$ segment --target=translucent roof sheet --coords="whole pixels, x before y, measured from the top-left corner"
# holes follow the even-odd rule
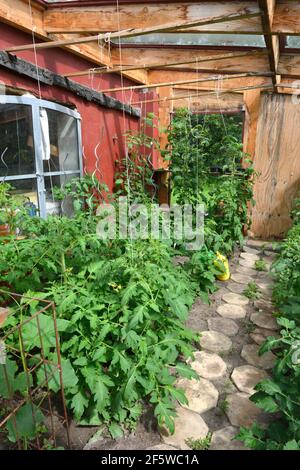
[[[289,48],[295,48],[300,49],[300,37],[298,36],[287,36],[287,40],[286,47]]]
[[[265,47],[264,37],[260,35],[223,34],[216,34],[186,33],[181,34],[177,32],[178,33],[156,33],[122,39],[121,43],[124,44],[162,45],[195,46],[230,46],[253,47]]]

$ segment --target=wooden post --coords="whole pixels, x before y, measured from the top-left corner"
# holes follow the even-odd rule
[[[159,127],[161,128],[159,140],[160,140],[160,145],[163,150],[165,149],[168,143],[168,136],[166,131],[170,124],[170,120],[173,103],[170,99],[172,95],[172,86],[163,87],[156,89],[160,99],[167,100],[160,102],[159,109]],[[162,168],[168,168],[168,162],[164,162],[162,159],[159,163]]]
[[[257,128],[259,113],[261,97],[261,88],[256,88],[258,89],[246,90],[244,93],[245,113],[244,136],[244,152],[249,154],[252,159],[255,160],[255,148],[256,142]]]

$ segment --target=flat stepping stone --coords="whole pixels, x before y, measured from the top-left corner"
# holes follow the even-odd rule
[[[222,378],[226,374],[227,368],[226,364],[222,358],[216,354],[205,351],[199,351],[194,354],[195,359],[190,365],[199,375],[201,377],[212,380]]]
[[[279,328],[275,317],[272,315],[268,313],[259,312],[255,312],[251,314],[250,319],[254,324],[262,328],[265,328],[269,330],[278,330]]]
[[[264,250],[264,255],[265,253],[266,257],[270,258],[271,261],[274,261],[277,257],[278,256],[276,252],[274,252],[266,250],[265,252]]]
[[[232,373],[231,378],[233,382],[240,391],[247,393],[251,395],[255,392],[254,388],[257,384],[259,382],[264,379],[268,377],[268,374],[263,370],[250,365],[244,365],[235,368]]]
[[[259,260],[261,258],[258,255],[250,253],[244,252],[243,251],[240,255],[241,258],[247,260],[254,261],[254,262]]]
[[[250,268],[246,266],[238,265],[236,268],[236,272],[239,273],[244,274],[251,277],[257,276],[258,272],[254,269]]]
[[[215,317],[208,319],[208,326],[210,330],[212,330],[220,332],[228,336],[234,336],[238,333],[239,329],[239,326],[232,319],[216,317]]]
[[[274,281],[273,283],[270,279],[268,281],[262,282],[258,282],[258,286],[263,290],[265,290],[272,289],[274,285]]]
[[[178,407],[176,411],[177,411],[177,416],[174,421],[175,425],[175,431],[173,435],[171,435],[168,429],[162,426],[160,429],[161,436],[164,443],[170,446],[176,447],[177,449],[184,450],[188,450],[189,446],[186,444],[186,440],[190,438],[197,440],[198,439],[203,439],[207,436],[209,429],[202,417],[198,414],[188,410],[182,407]]]
[[[227,287],[228,290],[232,292],[242,294],[245,288],[246,287],[242,284],[239,284],[234,282],[229,282],[226,287]]]
[[[273,368],[276,360],[276,356],[272,352],[268,351],[261,356],[258,355],[259,350],[259,346],[255,344],[246,344],[243,348],[241,352],[241,356],[247,363],[260,368],[265,369],[269,369]]]
[[[246,314],[246,311],[244,307],[238,305],[230,304],[226,304],[219,306],[217,309],[217,313],[224,318],[237,319],[245,318]]]
[[[200,340],[200,344],[201,348],[205,349],[212,352],[219,353],[226,353],[230,351],[232,347],[232,343],[231,339],[222,333],[215,331],[208,330],[201,332]]]
[[[226,303],[243,306],[249,304],[249,299],[246,297],[240,294],[232,293],[225,293],[222,298],[222,300],[226,302]]]
[[[254,300],[254,305],[257,309],[266,313],[272,314],[276,309],[276,308],[270,300],[267,300],[262,298],[255,301]]]
[[[249,253],[259,256],[260,254],[260,250],[258,250],[254,248],[249,247],[246,245],[244,245],[243,248],[243,252],[248,253]]]
[[[272,337],[278,338],[279,336],[280,335],[273,330],[269,330],[264,328],[256,328],[250,335],[251,338],[256,344],[261,345],[264,343],[269,336],[274,336]]]
[[[234,439],[239,432],[239,428],[231,426],[226,427],[214,432],[212,435],[211,442],[209,450],[246,450],[244,444],[240,441]]]
[[[200,380],[190,379],[192,380],[185,379],[181,379],[177,382],[177,386],[183,389],[189,403],[181,406],[189,410],[200,414],[210,410],[216,407],[218,402],[219,394],[216,388],[209,380],[201,378]]]
[[[272,284],[268,282],[257,282],[257,284],[262,293],[266,296],[270,298],[272,297],[273,289],[273,284]]]
[[[243,267],[247,267],[246,268],[255,270],[256,274],[258,272],[254,269],[255,267],[255,261],[247,259],[240,259],[239,261],[239,265]]]
[[[226,414],[231,424],[234,426],[241,427],[239,426],[250,427],[255,421],[260,422],[264,421],[265,414],[252,402],[248,399],[252,396],[243,392],[238,392],[233,394],[228,395],[226,399],[228,406],[227,404]]]
[[[248,247],[258,249],[262,249],[266,248],[266,247],[271,244],[267,241],[261,240],[248,239],[250,240],[247,240],[246,245]]]
[[[254,280],[251,277],[244,274],[237,273],[233,273],[231,276],[231,279],[235,282],[241,284],[247,284]]]

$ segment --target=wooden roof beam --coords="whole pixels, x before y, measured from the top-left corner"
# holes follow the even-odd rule
[[[283,78],[290,78],[299,79],[300,77],[300,55],[298,54],[290,54],[286,53],[288,54],[282,54],[281,53],[278,67],[278,71],[282,77]]]
[[[299,1],[281,0],[277,0],[274,15],[273,23],[272,28],[272,32],[276,34],[300,35],[300,5]]]
[[[48,9],[44,14],[44,26],[46,31],[50,33],[64,32],[95,33],[129,29],[135,29],[138,24],[140,28],[149,28],[171,23],[177,17],[179,21],[189,23],[198,18],[208,19],[214,16],[224,16],[233,14],[237,15],[244,11],[250,14],[259,12],[256,1],[213,2],[200,2],[196,4],[188,1],[180,3],[162,3],[158,1],[155,5],[144,2],[140,4],[120,4],[118,12],[116,5],[106,5],[89,7],[82,5],[82,7]],[[206,25],[196,27],[196,30],[205,33],[249,33],[253,32],[257,34],[261,33],[261,23],[258,16],[237,19],[234,25],[231,21]],[[188,28],[186,32],[196,31],[195,28]]]
[[[269,57],[270,69],[273,74],[272,80],[274,85],[280,80],[280,77],[277,77],[277,73],[279,58],[279,40],[278,36],[272,36],[272,27],[276,0],[258,0],[259,7],[262,13],[262,23],[266,45],[268,50]],[[276,91],[276,88],[273,89]]]
[[[230,80],[222,80],[221,75],[218,84],[218,80],[210,81],[209,83],[207,80],[205,86],[210,87],[208,86],[215,87],[221,85],[221,87],[230,87],[238,88],[238,87],[272,83],[270,72],[268,72],[268,76],[261,75],[245,74],[236,74],[232,75]],[[175,76],[175,71],[164,70],[159,71],[149,71],[149,83],[160,83],[174,81],[174,80],[178,81],[198,79],[204,78],[205,79],[209,79],[213,75],[204,73],[200,73],[193,71],[185,72],[181,71],[177,71]],[[182,88],[197,89],[198,86],[196,82],[195,84],[183,85],[175,85],[172,87]],[[214,78],[217,77],[215,73]]]
[[[248,51],[247,55],[243,56],[244,52],[240,51],[232,52],[225,58],[226,53],[222,50],[186,49],[171,47],[151,48],[136,47],[138,48],[122,48],[122,58],[123,66],[142,66],[146,63],[150,68],[158,63],[173,63],[177,62],[178,64],[189,61],[194,61],[197,57],[200,61],[210,60],[206,64],[217,73],[220,67],[236,72],[243,71],[250,71],[255,70],[259,72],[263,72],[269,69],[269,65],[268,54],[266,50],[254,51]],[[112,50],[112,58],[114,63],[119,65],[119,55],[117,50]],[[198,65],[190,64],[186,64],[184,68],[194,70]],[[204,63],[201,69],[205,67]]]
[[[76,38],[56,40],[47,42],[32,44],[32,43],[20,46],[12,47],[7,49],[6,52],[16,52],[37,49],[35,50],[67,46],[71,45],[86,44],[95,42],[106,41],[113,39],[129,38],[154,33],[180,31],[180,33],[192,26],[207,25],[222,23],[229,21],[232,22],[245,18],[260,16],[260,12],[250,13],[245,9],[236,14],[232,14],[216,16],[211,16],[204,19],[202,18],[187,22],[177,21],[163,24],[163,25],[144,28],[138,28],[122,30],[115,32],[103,33],[90,36],[80,36]]]
[[[106,67],[88,69],[78,72],[71,73],[64,75],[67,77],[83,76],[93,74],[107,74],[132,70],[142,70],[161,69],[171,67],[177,67],[189,65],[191,69],[200,69],[199,65],[208,62],[215,62],[222,61],[222,68],[224,68],[223,61],[229,59],[233,59],[228,66],[230,70],[235,67],[234,63],[234,59],[246,58],[250,56],[257,59],[257,57],[265,55],[265,51],[248,51],[239,53],[236,52],[224,54],[218,56],[214,55],[210,56],[201,56],[199,51],[199,57],[194,53],[194,57],[188,60],[177,57],[175,61],[169,61],[153,62],[149,64],[144,63],[133,65],[120,65],[117,62],[112,68]],[[237,66],[238,68],[241,61],[237,61]]]
[[[120,91],[127,91],[136,90],[149,89],[170,86],[189,84],[196,83],[209,82],[213,82],[231,80],[239,78],[263,76],[269,76],[273,75],[269,72],[264,74],[253,72],[229,75],[224,75],[221,81],[219,75],[210,76],[202,77],[190,78],[187,73],[185,80],[176,80],[177,76],[173,71],[172,73],[172,79],[167,82],[159,81],[156,83],[151,83],[147,85],[141,85],[125,87],[120,87],[102,90],[100,90],[104,93],[110,93]]]

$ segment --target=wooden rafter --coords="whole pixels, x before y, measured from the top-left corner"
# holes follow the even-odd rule
[[[265,53],[261,51],[247,51],[249,52],[237,53],[230,53],[218,56],[214,55],[205,57],[194,57],[193,59],[181,61],[180,59],[175,61],[167,62],[155,62],[150,64],[146,64],[132,65],[126,66],[116,65],[111,68],[107,67],[88,69],[83,71],[71,73],[64,75],[67,77],[72,77],[88,75],[92,73],[95,74],[106,74],[120,72],[124,72],[130,70],[143,70],[160,69],[173,66],[191,65],[193,64],[195,69],[199,68],[199,63],[212,62],[217,62],[221,60],[243,58],[251,56],[255,56],[256,57],[261,56]],[[230,64],[231,70],[233,66]]]
[[[220,80],[220,76],[209,76],[205,78],[198,78],[188,79],[176,81],[176,79],[169,82],[165,82],[151,83],[147,85],[141,85],[125,87],[106,89],[101,91],[105,93],[109,93],[113,92],[135,90],[157,88],[178,85],[190,84],[195,83],[210,82],[210,81],[214,82]],[[226,75],[222,77],[222,81],[235,79],[238,78],[251,77],[262,76],[262,74],[254,72],[250,73],[235,74],[231,75]],[[272,75],[269,71],[263,75],[268,76]]]
[[[202,1],[197,4],[186,1],[181,3],[162,3],[158,1],[155,5],[145,2],[138,4],[119,5],[119,11],[115,5],[87,6],[67,8],[50,9],[44,13],[44,27],[49,33],[66,32],[81,32],[97,33],[117,30],[119,25],[122,30],[139,27],[146,28],[162,25],[171,22],[176,18],[183,22],[189,22],[199,18],[205,19],[214,16],[233,14],[239,14],[242,10],[252,13],[258,12],[257,1],[214,2],[214,3]],[[254,32],[261,33],[261,24],[258,17],[242,18],[234,23],[228,22],[210,24],[209,29],[205,26],[198,26],[196,30],[205,33],[249,33]],[[192,29],[188,28],[187,32],[195,31],[195,27]]]
[[[300,1],[281,0],[277,0],[276,5],[273,22],[272,29],[273,33],[281,34],[294,35],[300,35]]]
[[[147,28],[137,28],[89,36],[81,36],[77,38],[57,40],[34,44],[28,44],[21,46],[12,47],[7,49],[6,52],[16,52],[37,49],[35,50],[67,46],[71,45],[86,44],[94,42],[107,41],[114,39],[130,38],[137,36],[146,35],[152,33],[180,31],[190,28],[192,26],[207,25],[221,23],[229,21],[233,22],[245,18],[261,16],[259,12],[251,13],[247,12],[247,10],[243,10],[237,14],[231,14],[198,19],[189,22],[175,21],[159,26],[155,26]]]
[[[278,71],[280,75],[284,78],[294,78],[299,79],[300,77],[300,55],[292,54],[281,54],[278,67]]]
[[[279,58],[279,38],[272,35],[272,27],[274,16],[275,4],[276,0],[257,0],[262,13],[262,23],[264,32],[265,32],[264,36],[269,55],[270,69],[273,74],[272,80],[274,85],[277,83],[277,78],[276,78],[278,66]]]

